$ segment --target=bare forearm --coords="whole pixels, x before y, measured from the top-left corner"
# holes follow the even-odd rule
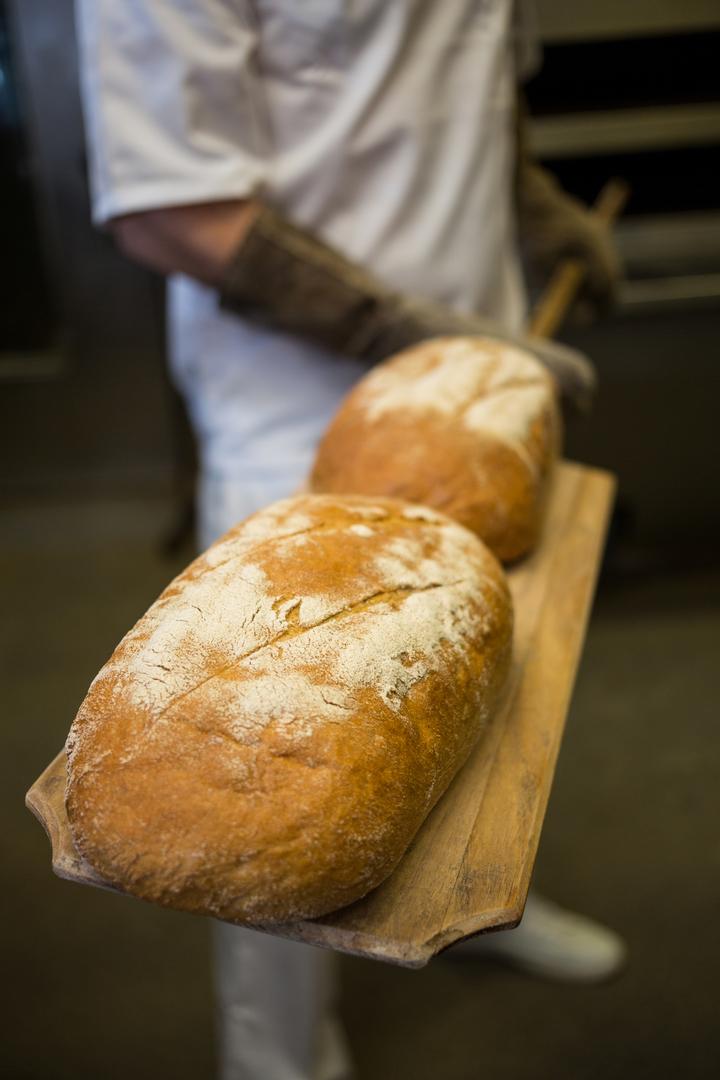
[[[234,253],[238,249],[260,209],[259,205],[249,200],[230,201],[165,208],[133,214],[115,219],[112,224],[112,231],[121,250],[130,258],[164,274],[182,273],[210,285],[217,285]]]

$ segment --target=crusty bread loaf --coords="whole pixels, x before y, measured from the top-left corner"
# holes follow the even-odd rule
[[[507,673],[511,648],[511,603],[502,570],[487,549],[468,531],[436,512],[395,500],[307,495],[277,503],[234,528],[180,574],[123,640],[91,686],[69,733],[66,804],[73,840],[84,857],[106,880],[137,896],[166,905],[256,925],[320,915],[361,897],[392,872],[424,818],[466,758],[496,702]]]
[[[560,423],[553,379],[531,355],[516,347],[489,339],[457,337],[430,340],[397,355],[367,374],[347,396],[320,444],[310,482],[312,491],[393,496],[435,507],[471,529],[505,562],[530,551],[539,536],[550,471],[559,447]]]

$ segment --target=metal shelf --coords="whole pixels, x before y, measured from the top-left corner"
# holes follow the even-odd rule
[[[543,41],[555,43],[594,39],[687,32],[720,27],[720,8],[716,0],[651,0],[606,0],[601,4],[579,4],[571,0],[542,0],[538,5],[538,19]]]
[[[611,110],[537,118],[531,122],[530,140],[532,149],[539,157],[555,159],[599,154],[701,146],[720,142],[720,103],[713,102],[700,104]]]

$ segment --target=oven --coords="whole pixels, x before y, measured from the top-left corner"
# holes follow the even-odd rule
[[[598,367],[601,388],[592,416],[569,421],[568,455],[612,469],[620,480],[612,552],[617,564],[635,569],[675,561],[717,561],[720,537],[720,486],[718,480],[718,436],[720,397],[720,63],[720,7],[709,3],[572,5],[545,1],[540,6],[545,65],[528,86],[534,150],[569,190],[592,203],[606,177],[622,176],[631,184],[631,197],[616,233],[627,273],[613,317],[588,328],[565,326],[561,337],[587,351]]]

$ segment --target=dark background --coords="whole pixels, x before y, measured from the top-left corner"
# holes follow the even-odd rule
[[[717,419],[720,351],[720,14],[715,3],[612,2],[590,5],[540,0],[546,64],[529,86],[535,149],[569,189],[591,202],[609,175],[628,178],[633,194],[617,235],[628,273],[615,314],[592,328],[564,327],[563,337],[588,351],[598,367],[601,388],[594,414],[568,425],[567,455],[617,473],[620,491],[603,573],[538,860],[537,883],[547,894],[615,926],[628,940],[631,964],[619,981],[596,989],[547,984],[481,961],[441,959],[420,973],[343,959],[343,1011],[361,1079],[534,1080],[705,1078],[720,1065],[716,976],[720,962],[720,872],[717,708],[720,576]],[[119,638],[193,553],[189,514],[194,458],[185,419],[163,368],[162,282],[121,259],[108,238],[90,226],[71,0],[4,0],[0,4],[0,124],[3,281],[0,310],[0,560],[4,605],[0,643],[6,720],[0,766],[3,880],[0,1075],[11,1079],[209,1077],[213,1068],[213,1018],[206,922],[53,879],[43,831],[22,806],[24,792],[61,745],[85,688]]]

